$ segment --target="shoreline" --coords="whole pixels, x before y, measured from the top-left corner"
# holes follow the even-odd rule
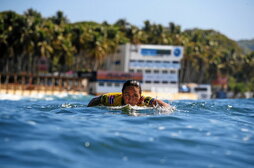
[[[1,87],[0,92],[0,94],[10,95],[17,96],[28,96],[45,95],[62,95],[66,94],[75,95],[88,95],[88,93],[84,91],[67,90],[48,89],[42,90],[30,90],[14,89],[2,89]]]
[[[34,90],[22,89],[16,89],[10,88],[6,89],[0,88],[0,94],[5,95],[12,97],[18,96],[27,97],[32,96],[30,97],[37,96],[47,96],[47,95],[51,96],[55,96],[74,95],[80,95],[85,96],[89,95],[86,91],[68,90],[61,90],[49,88],[48,89],[46,88],[42,90],[37,89],[39,90],[33,89]],[[174,93],[174,94],[159,92],[158,93],[152,92],[145,92],[144,90],[143,94],[147,96],[149,96],[160,99],[172,101],[175,100],[197,100],[198,98],[196,94],[188,93]]]

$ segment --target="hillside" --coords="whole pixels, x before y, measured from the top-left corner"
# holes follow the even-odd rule
[[[254,39],[250,40],[241,40],[236,42],[238,43],[240,47],[242,47],[245,53],[248,53],[254,51]]]

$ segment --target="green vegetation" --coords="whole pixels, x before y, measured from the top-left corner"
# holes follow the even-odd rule
[[[145,21],[143,27],[140,28],[127,22],[126,20],[122,19],[113,24],[104,23],[86,22],[70,23],[62,11],[58,11],[55,16],[47,18],[43,18],[40,13],[32,9],[28,9],[23,15],[18,14],[12,11],[0,12],[0,72],[9,73],[19,73],[23,72],[30,73],[38,73],[38,60],[43,59],[48,60],[48,72],[66,72],[70,70],[77,71],[90,71],[100,69],[104,61],[111,53],[115,52],[118,46],[126,43],[141,44],[179,45],[184,46],[185,51],[180,72],[180,82],[210,83],[216,78],[218,73],[226,75],[230,78],[230,89],[240,92],[245,90],[254,91],[253,83],[254,79],[254,52],[245,53],[236,42],[228,38],[224,35],[213,30],[207,30],[195,29],[182,31],[180,26],[170,22],[167,28],[159,24],[155,24]]]

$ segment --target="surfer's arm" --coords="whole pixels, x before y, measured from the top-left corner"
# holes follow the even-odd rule
[[[161,100],[153,98],[148,96],[144,98],[143,95],[140,99],[140,100],[139,104],[142,105],[148,106],[150,107],[154,107],[158,105],[162,107],[170,107],[170,105]]]
[[[89,103],[87,106],[89,107],[94,106],[101,105],[101,96],[100,96],[93,98]]]
[[[170,105],[161,100],[155,99],[153,103],[154,106],[158,105],[164,107],[170,107]]]

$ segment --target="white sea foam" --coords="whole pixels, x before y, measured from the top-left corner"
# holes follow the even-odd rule
[[[176,107],[175,106],[163,107],[159,106],[153,107],[141,106],[137,106],[125,105],[123,106],[116,106],[108,107],[109,109],[116,110],[121,110],[136,111],[150,110],[154,110],[158,112],[166,113],[170,113],[174,111],[175,111]]]
[[[41,94],[42,93],[27,95],[21,95],[11,94],[7,94],[1,93],[0,96],[0,100],[12,100],[16,101],[24,99],[32,99],[30,100],[37,99],[43,99],[49,101],[54,100],[56,98],[64,98],[70,95],[66,94],[68,93],[63,93],[55,95]]]
[[[30,125],[31,125],[35,126],[37,123],[35,121],[29,120],[26,122]]]
[[[159,125],[158,130],[164,130],[167,129],[163,126],[160,126]]]
[[[23,96],[8,94],[0,94],[0,100],[19,100],[23,98]]]

